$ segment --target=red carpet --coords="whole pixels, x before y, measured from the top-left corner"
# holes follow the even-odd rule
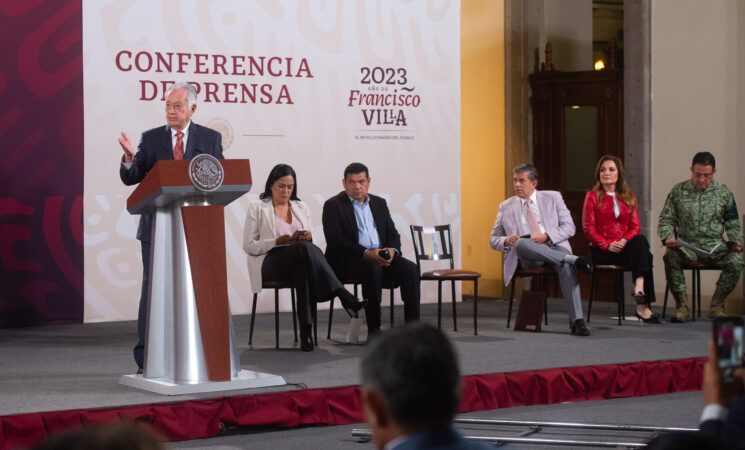
[[[57,431],[89,424],[133,420],[148,426],[166,440],[182,440],[211,437],[217,434],[221,427],[244,426],[267,426],[283,428],[305,425],[339,425],[364,422],[359,395],[359,385],[335,388],[313,389],[268,394],[236,396],[162,404],[141,405],[112,408],[54,411],[5,416],[0,417],[0,449],[8,449],[33,445]],[[480,411],[511,407],[662,394],[699,390],[701,385],[704,359],[688,358],[676,360],[575,367],[467,376],[463,378],[464,389],[460,412]]]

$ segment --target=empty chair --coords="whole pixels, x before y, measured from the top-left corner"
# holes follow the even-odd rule
[[[455,292],[455,281],[472,281],[474,285],[474,305],[473,310],[474,334],[477,335],[478,280],[482,275],[478,272],[454,268],[454,259],[451,234],[451,225],[423,226],[411,225],[410,228],[416,256],[416,260],[421,280],[430,280],[438,282],[438,329],[441,325],[442,291],[442,282],[451,281],[451,289],[454,331],[457,331],[457,318]],[[436,261],[439,260],[449,260],[449,268],[432,270],[422,273],[421,261]]]

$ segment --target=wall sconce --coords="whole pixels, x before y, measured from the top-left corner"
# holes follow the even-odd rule
[[[594,64],[594,68],[596,71],[603,70],[605,67],[605,65],[602,59],[598,59]]]

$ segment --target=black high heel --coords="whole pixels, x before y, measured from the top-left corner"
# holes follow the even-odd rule
[[[305,352],[309,352],[314,350],[314,345],[312,337],[312,325],[300,325],[300,340],[301,350]]]
[[[358,311],[362,309],[366,305],[368,301],[367,299],[362,300],[358,300],[350,293],[345,289],[343,288],[336,292],[340,300],[343,307],[349,316],[353,318],[358,316]]]
[[[660,319],[654,312],[649,318],[645,318],[639,314],[635,312],[635,316],[641,321],[645,323],[652,323],[657,324],[661,323]]]
[[[636,312],[635,311],[635,316],[641,321],[645,323],[654,323],[658,324],[662,322],[661,321],[658,315],[653,312],[648,318],[645,318]],[[649,309],[649,304],[647,301],[647,297],[646,293],[642,292],[637,292],[632,295],[636,301],[637,305],[645,304]]]

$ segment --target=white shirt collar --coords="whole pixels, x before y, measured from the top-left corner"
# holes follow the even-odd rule
[[[352,204],[356,206],[360,206],[360,207],[369,205],[369,195],[366,195],[364,202],[362,204],[352,197],[348,195],[347,194],[348,199],[352,202]]]
[[[532,203],[532,204],[537,205],[537,190],[534,190],[530,197],[529,197]],[[527,199],[521,198],[520,197],[521,205],[524,206]]]
[[[184,138],[188,133],[189,128],[191,123],[191,121],[189,120],[183,130],[181,130],[183,133]],[[175,139],[177,131],[172,128],[169,127],[171,132],[172,139]]]

